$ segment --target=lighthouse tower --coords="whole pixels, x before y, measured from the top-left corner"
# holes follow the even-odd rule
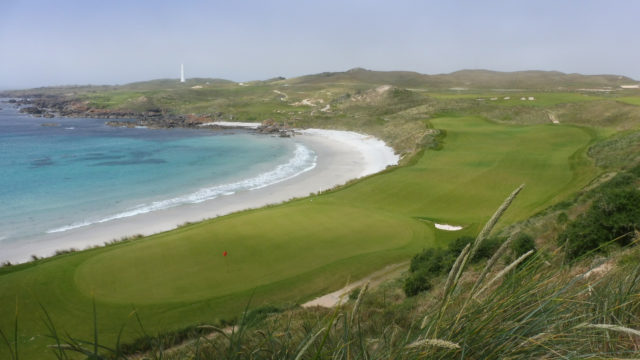
[[[180,82],[183,83],[185,82],[184,71],[184,67],[182,63],[181,65],[181,73]]]

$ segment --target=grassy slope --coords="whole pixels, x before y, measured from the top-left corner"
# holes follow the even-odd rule
[[[148,330],[155,331],[179,327],[196,322],[227,318],[241,310],[253,294],[253,304],[296,302],[340,286],[350,277],[357,278],[386,264],[406,259],[420,248],[442,243],[452,237],[451,233],[437,231],[420,217],[467,226],[472,233],[512,189],[524,181],[529,185],[504,222],[523,219],[582,186],[594,175],[595,169],[584,158],[585,149],[595,135],[579,127],[546,125],[526,126],[500,125],[474,117],[450,117],[431,120],[434,126],[447,131],[443,150],[426,152],[415,164],[377,175],[335,192],[261,210],[246,212],[190,226],[137,241],[49,260],[40,265],[19,271],[8,271],[0,277],[0,329],[10,329],[16,297],[19,301],[21,345],[27,358],[36,358],[50,341],[33,335],[46,333],[36,301],[42,301],[58,325],[76,335],[91,334],[91,297],[95,296],[98,306],[98,322],[107,343],[111,342],[133,308],[138,310]],[[125,334],[128,339],[140,335],[130,326]],[[226,265],[221,255],[222,250],[230,251]]]

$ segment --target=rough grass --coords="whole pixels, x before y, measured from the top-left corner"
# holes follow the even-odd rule
[[[640,131],[632,131],[618,134],[609,138],[604,141],[600,142],[589,149],[589,154],[596,162],[599,167],[610,169],[616,169],[625,166],[637,164],[640,160]]]

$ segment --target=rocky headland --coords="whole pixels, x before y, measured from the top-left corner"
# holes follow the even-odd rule
[[[111,119],[104,124],[109,126],[134,128],[135,127],[160,128],[200,128],[227,129],[231,126],[219,126],[211,122],[233,119],[232,115],[221,112],[206,114],[176,114],[153,108],[144,111],[98,108],[90,106],[88,102],[75,99],[69,99],[61,96],[45,95],[47,96],[13,99],[8,100],[5,102],[19,108],[19,112],[31,115],[35,117],[51,118],[59,117]],[[263,120],[262,125],[254,130],[262,134],[270,134],[285,137],[291,136],[292,132],[285,124],[281,124],[271,119]]]

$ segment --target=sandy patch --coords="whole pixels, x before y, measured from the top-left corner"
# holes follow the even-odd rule
[[[392,89],[392,86],[390,85],[383,85],[376,88],[375,87],[375,91],[379,94],[382,94]]]
[[[330,308],[345,303],[348,299],[350,292],[357,288],[369,283],[370,287],[375,286],[387,280],[400,275],[400,274],[408,269],[408,262],[398,264],[390,265],[364,278],[350,284],[336,291],[319,297],[301,305],[306,308],[318,306]]]
[[[448,231],[457,231],[463,229],[463,227],[461,226],[457,226],[453,225],[445,224],[434,223],[434,226],[438,229]]]
[[[388,166],[397,164],[399,160],[399,156],[395,154],[392,148],[386,145],[383,141],[371,136],[349,131],[328,130],[320,129],[306,129],[298,131],[302,134],[316,138],[332,139],[332,141],[342,143],[355,149],[363,156],[363,169],[358,177],[362,177],[382,171]]]
[[[613,263],[610,261],[608,261],[591,270],[584,274],[584,278],[588,280],[591,276],[592,277],[598,278],[606,274],[613,269]]]
[[[288,99],[288,95],[285,93],[277,90],[273,90],[273,92],[282,96],[280,99],[282,101],[286,101]]]
[[[322,99],[310,99],[306,98],[308,99],[303,99],[302,101],[293,103],[290,105],[295,106],[311,106],[313,107],[318,106],[318,103],[324,103],[324,100]]]

